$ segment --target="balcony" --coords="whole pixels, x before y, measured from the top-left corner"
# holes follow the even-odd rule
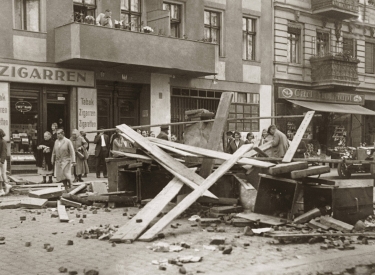
[[[348,57],[342,56],[334,56],[330,55],[332,56],[314,57],[310,58],[311,68],[311,72],[312,86],[317,89],[343,88],[353,88],[357,87],[360,83],[358,79],[358,71],[357,67],[359,60]]]
[[[358,17],[358,0],[311,0],[313,14],[321,15],[330,18],[334,18],[342,20],[347,19],[354,17]]]
[[[116,66],[120,69],[143,72],[182,75],[193,77],[212,75],[216,73],[216,65],[218,61],[218,48],[215,44],[168,37],[117,29],[107,28],[99,26],[76,23],[72,23],[55,29],[55,59],[57,63],[69,65],[76,65],[86,67],[112,67]]]

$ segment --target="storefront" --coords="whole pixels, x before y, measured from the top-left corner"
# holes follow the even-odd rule
[[[72,127],[79,125],[79,112],[89,114],[84,108],[80,107],[79,99],[94,103],[93,108],[91,121],[92,121],[91,129],[97,129],[96,93],[96,89],[90,89],[86,99],[83,98],[81,90],[87,90],[87,88],[80,87],[95,87],[95,81],[94,72],[78,70],[13,64],[6,64],[2,63],[0,66],[0,110],[1,114],[0,127],[6,132],[6,139],[9,143],[8,149],[10,160],[10,170],[14,173],[32,173],[36,171],[36,148],[43,138],[44,131],[51,131],[51,127],[52,123],[57,123],[59,127],[64,129],[69,138]]]
[[[317,90],[312,90],[288,87],[275,87],[276,111],[276,116],[291,115],[301,115],[310,110],[315,110],[319,117],[314,117],[305,133],[303,140],[313,155],[320,151],[321,153],[329,155],[339,152],[348,146],[358,147],[365,141],[363,129],[364,129],[364,120],[363,116],[374,116],[375,112],[364,107],[365,101],[365,96],[355,92],[329,92]],[[303,118],[287,119],[276,119],[277,127],[282,131],[287,134],[288,138],[292,139],[298,128]]]

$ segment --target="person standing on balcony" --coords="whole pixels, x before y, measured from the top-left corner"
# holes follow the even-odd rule
[[[113,26],[112,20],[111,17],[112,13],[111,10],[107,9],[106,8],[105,13],[101,13],[97,16],[96,21],[96,25],[97,25],[105,27],[112,28]]]

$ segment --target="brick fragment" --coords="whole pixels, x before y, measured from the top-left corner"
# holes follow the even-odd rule
[[[50,243],[45,243],[44,245],[44,249],[47,249],[50,245]]]
[[[84,274],[87,275],[99,275],[99,272],[96,270],[88,270],[87,272],[86,270]]]
[[[84,223],[84,221],[85,220],[81,219],[80,218],[79,223]]]
[[[244,231],[244,235],[247,236],[253,236],[254,234],[254,233],[251,228],[252,227],[246,226],[245,225]]]
[[[69,271],[69,273],[67,274],[72,275],[76,275],[79,273],[76,271]]]
[[[31,246],[31,242],[26,242],[25,245],[26,247],[30,247]]]
[[[179,272],[181,274],[186,274],[187,272],[185,268],[186,267],[181,266],[183,267],[180,267]]]
[[[217,236],[216,237],[212,237],[210,243],[210,245],[220,245],[225,244],[226,237],[225,239],[225,237]]]
[[[80,214],[76,214],[76,218],[80,218]]]
[[[82,218],[87,218],[87,216],[88,215],[84,214],[83,213]]]
[[[142,223],[142,219],[136,219],[136,223]]]
[[[34,217],[33,216],[32,221],[36,221],[36,218]]]
[[[161,270],[165,271],[167,269],[165,265],[159,265],[159,270]]]
[[[121,215],[126,216],[127,216],[127,213],[125,212]]]
[[[26,216],[21,216],[20,219],[21,221],[25,221],[26,220]]]
[[[72,240],[68,240],[67,243],[67,245],[73,245],[73,241]]]
[[[50,246],[47,248],[47,252],[52,252],[54,249],[54,247]]]
[[[0,239],[0,241],[4,241],[5,239],[5,237],[1,236]]]
[[[58,269],[60,273],[65,273],[69,270],[68,269],[64,267],[61,267]]]
[[[214,228],[210,227],[208,227],[206,228],[207,232],[214,232],[215,231]]]
[[[233,250],[232,246],[228,246],[224,248],[226,249],[223,250],[223,254],[231,254],[232,250]]]

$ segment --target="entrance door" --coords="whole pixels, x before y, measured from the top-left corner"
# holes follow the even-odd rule
[[[52,123],[57,123],[59,128],[60,128],[64,129],[65,134],[68,138],[69,136],[69,130],[67,122],[67,113],[66,106],[65,104],[57,103],[47,103],[47,127],[48,131],[51,131],[51,127]]]

